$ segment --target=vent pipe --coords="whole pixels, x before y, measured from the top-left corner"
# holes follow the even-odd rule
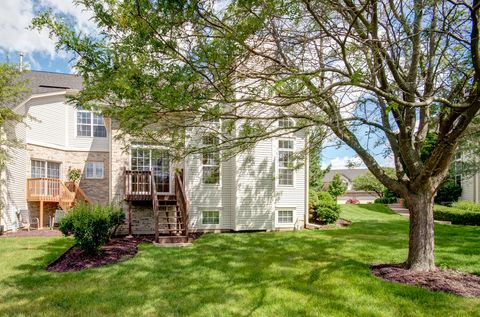
[[[22,72],[24,69],[24,54],[21,50],[19,53],[19,70]]]

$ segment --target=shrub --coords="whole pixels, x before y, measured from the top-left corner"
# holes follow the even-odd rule
[[[360,204],[360,201],[357,199],[348,199],[346,202],[346,204]]]
[[[86,254],[97,254],[101,246],[105,244],[116,230],[120,224],[124,223],[125,216],[121,208],[113,205],[102,206],[100,205],[89,205],[81,203],[73,208],[60,222],[60,229],[63,234],[67,236],[73,234],[76,243]]]
[[[449,176],[444,181],[439,188],[436,195],[435,199],[435,203],[444,204],[448,204],[457,201],[458,199],[461,195],[462,191],[462,187],[456,183],[455,179]]]
[[[444,206],[436,205],[434,208],[434,219],[439,220],[445,221],[449,221],[453,224],[466,225],[476,225],[476,226],[480,225],[480,213],[467,211],[455,208],[448,207]]]
[[[480,204],[470,201],[459,201],[452,204],[452,207],[455,208],[467,211],[474,212],[480,212]]]
[[[340,208],[338,206],[334,206],[337,208],[325,207],[319,207],[316,209],[317,215],[324,223],[329,224],[334,223],[338,220],[340,212]]]
[[[77,168],[69,168],[67,177],[69,181],[75,182],[81,178],[81,170]]]
[[[379,204],[390,204],[395,203],[397,202],[397,198],[393,197],[381,197],[383,198],[378,198],[374,200],[374,203]]]
[[[328,224],[333,223],[338,220],[340,212],[340,208],[337,204],[334,198],[327,192],[321,192],[317,193],[318,203],[315,208],[316,217],[324,222]]]

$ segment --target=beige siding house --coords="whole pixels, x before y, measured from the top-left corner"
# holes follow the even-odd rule
[[[116,202],[122,205],[127,215],[127,222],[123,228],[124,233],[141,234],[184,234],[191,231],[289,230],[303,228],[307,209],[307,174],[304,166],[295,169],[287,168],[281,159],[302,150],[305,144],[305,133],[296,133],[282,138],[261,141],[250,151],[239,154],[226,161],[222,161],[214,154],[197,154],[188,156],[180,162],[173,162],[167,151],[154,145],[144,146],[134,143],[125,148],[125,144],[114,137],[119,133],[116,123],[93,112],[77,109],[66,101],[67,95],[74,90],[81,89],[81,80],[73,75],[43,72],[29,72],[31,93],[21,104],[15,106],[15,111],[28,116],[25,124],[4,127],[8,137],[18,139],[26,145],[22,148],[12,150],[5,174],[6,185],[2,196],[5,203],[1,211],[1,224],[4,230],[18,230],[20,226],[18,215],[27,210],[31,218],[40,218],[40,226],[47,226],[57,210],[61,209],[67,212],[79,198],[94,203]],[[78,183],[68,182],[67,178],[69,169],[81,169],[82,176]]]

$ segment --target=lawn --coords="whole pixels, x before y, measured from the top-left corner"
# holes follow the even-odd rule
[[[277,316],[480,316],[480,299],[469,299],[443,293],[434,293],[425,290],[379,280],[370,273],[368,265],[372,263],[400,262],[406,258],[408,221],[384,208],[372,205],[356,206],[343,206],[342,217],[353,221],[353,225],[346,229],[269,233],[212,234],[203,236],[189,248],[158,248],[152,245],[142,244],[138,256],[122,263],[76,273],[50,273],[43,271],[43,267],[58,256],[72,244],[72,240],[65,238],[0,238],[0,315],[11,316]],[[436,259],[439,266],[480,274],[480,227],[436,225]]]

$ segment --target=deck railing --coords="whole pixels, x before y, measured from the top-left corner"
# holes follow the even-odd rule
[[[27,180],[27,201],[59,201],[60,197],[64,195],[67,190],[63,184],[60,179],[46,178],[31,178]]]
[[[151,171],[136,171],[127,170],[125,173],[125,199],[130,200],[150,200],[152,191],[152,182]]]

